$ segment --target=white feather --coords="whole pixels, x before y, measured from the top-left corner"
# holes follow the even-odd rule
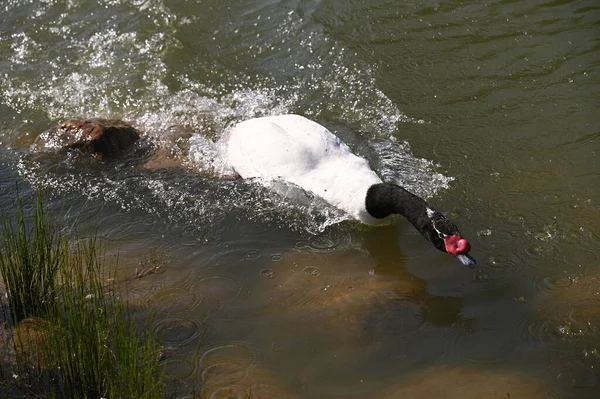
[[[306,118],[296,115],[282,115],[251,119],[235,125],[228,134],[227,160],[231,167],[243,178],[260,177],[275,180],[279,179],[293,183],[317,195],[362,222],[372,224],[382,222],[368,214],[365,208],[365,199],[368,188],[374,184],[381,183],[381,179],[370,168],[366,160],[353,154],[350,148],[324,127]]]

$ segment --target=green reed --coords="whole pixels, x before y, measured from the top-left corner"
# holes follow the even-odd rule
[[[2,230],[0,234],[3,249],[0,253],[0,271],[6,288],[13,321],[17,322],[28,317],[45,315],[49,304],[53,302],[57,288],[57,275],[62,261],[68,257],[64,240],[56,231],[51,229],[42,201],[41,193],[36,200],[33,216],[32,228],[28,229],[25,220],[25,212],[23,202],[19,200],[17,206],[16,222],[4,217],[2,224]]]
[[[43,196],[39,189],[30,227],[26,221],[23,203],[19,201],[16,222],[4,220],[0,237],[0,271],[7,293],[10,318],[13,326],[13,343],[16,355],[16,375],[35,391],[43,390],[58,397],[161,398],[164,381],[162,367],[159,363],[160,345],[153,332],[143,331],[130,315],[131,309],[119,296],[114,278],[115,268],[109,269],[99,256],[100,250],[96,238],[79,239],[75,235],[63,233],[51,224],[53,220],[45,210]]]

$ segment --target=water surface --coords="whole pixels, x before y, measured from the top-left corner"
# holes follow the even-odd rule
[[[600,393],[600,271],[598,241],[600,102],[600,7],[593,1],[396,2],[392,1],[225,1],[109,0],[5,0],[0,7],[0,204],[11,207],[17,183],[24,194],[42,181],[50,187],[52,206],[83,227],[91,222],[126,275],[155,262],[162,272],[132,281],[128,291],[132,303],[157,315],[152,327],[163,333],[172,396],[185,397],[194,389],[203,397],[393,398],[448,397],[596,398]],[[212,145],[231,124],[252,117],[292,112],[304,115],[326,125],[368,161],[384,180],[402,184],[450,215],[471,242],[480,267],[472,272],[430,246],[404,219],[380,228],[361,227],[319,200],[298,191],[274,193],[251,181],[230,180]],[[75,154],[32,151],[34,138],[53,124],[71,117],[114,117],[128,120],[145,133],[149,142],[177,161],[166,164],[144,156],[98,162]]]

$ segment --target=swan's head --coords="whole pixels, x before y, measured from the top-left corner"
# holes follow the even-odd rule
[[[443,252],[446,252],[455,257],[464,265],[474,268],[477,262],[474,258],[469,255],[471,248],[469,242],[461,236],[457,226],[440,213],[436,212],[434,214],[429,214],[430,220],[429,238],[436,248]]]
[[[444,237],[444,243],[446,252],[456,257],[463,265],[471,267],[475,267],[477,261],[469,255],[470,245],[468,241],[460,236],[460,233],[455,235],[449,236]]]

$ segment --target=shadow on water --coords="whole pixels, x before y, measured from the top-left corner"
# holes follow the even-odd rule
[[[393,290],[397,296],[395,300],[409,302],[418,306],[421,312],[421,317],[424,323],[428,323],[435,326],[460,326],[467,329],[471,329],[474,319],[462,317],[461,312],[464,301],[460,296],[442,296],[429,294],[428,282],[411,273],[402,264],[403,256],[397,244],[399,227],[395,224],[370,230],[364,235],[364,246],[376,263],[374,273],[387,279],[392,279],[396,285]],[[464,271],[458,267],[456,271]]]
[[[246,392],[263,379],[278,387],[280,397],[358,397],[374,394],[373,387],[355,385],[362,381],[392,378],[400,373],[417,372],[424,360],[438,357],[441,345],[430,340],[442,328],[468,329],[472,320],[461,315],[463,301],[461,297],[431,295],[427,283],[405,269],[400,251],[395,244],[397,226],[390,226],[366,231],[364,245],[356,245],[355,230],[345,231],[342,238],[336,237],[340,232],[329,231],[309,242],[280,252],[276,258],[268,257],[268,247],[247,257],[234,268],[246,276],[241,279],[245,288],[240,297],[222,309],[210,319],[203,352],[233,351],[232,346],[246,348],[242,352],[253,353],[254,365],[243,379],[228,387],[227,367],[221,363],[225,377],[213,375],[211,381],[203,371],[201,377],[206,384],[207,397],[221,389],[242,389]],[[404,354],[408,361],[397,363],[397,356],[391,353]],[[430,343],[423,347],[422,340]]]

